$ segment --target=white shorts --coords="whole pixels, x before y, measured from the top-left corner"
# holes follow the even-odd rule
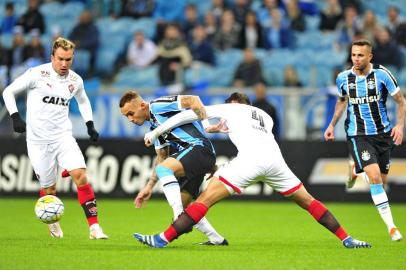
[[[50,187],[55,184],[58,177],[58,166],[69,171],[81,168],[86,168],[86,164],[82,153],[75,139],[71,136],[66,136],[58,141],[50,144],[34,144],[27,141],[27,151],[33,168],[42,188]]]
[[[238,156],[220,168],[215,174],[224,184],[231,194],[235,192],[238,193],[242,193],[245,188],[254,183],[259,182],[264,182],[278,192],[285,196],[289,196],[290,195],[302,186],[302,182],[297,178],[289,168],[284,160],[282,155],[278,153],[272,153],[272,159],[265,158],[270,154],[243,154],[239,153]]]

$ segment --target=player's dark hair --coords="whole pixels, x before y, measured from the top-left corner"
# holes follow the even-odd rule
[[[232,103],[233,101],[239,103],[244,104],[251,105],[251,103],[249,97],[245,94],[238,92],[233,92],[225,101],[225,103]]]
[[[119,103],[119,107],[121,108],[127,103],[141,96],[135,91],[131,90],[128,91],[126,91],[121,98]]]
[[[366,39],[358,39],[360,40],[356,40],[352,42],[352,46],[367,46],[372,49],[372,45],[370,41]]]

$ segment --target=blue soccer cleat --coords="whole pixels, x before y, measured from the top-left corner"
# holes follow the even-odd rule
[[[164,247],[169,243],[167,242],[158,235],[160,234],[150,235],[143,235],[138,233],[134,233],[133,236],[140,242],[151,247],[158,248],[162,248]]]
[[[372,247],[369,243],[362,241],[354,239],[350,236],[343,241],[343,243],[344,247],[349,248],[370,248]]]

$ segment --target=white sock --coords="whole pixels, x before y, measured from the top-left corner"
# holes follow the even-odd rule
[[[219,234],[218,233],[205,217],[203,217],[198,223],[194,225],[194,227],[203,233],[208,237],[209,241],[215,244],[219,244],[219,243],[223,242],[224,238]]]
[[[175,220],[183,211],[183,207],[181,198],[180,187],[178,182],[174,175],[169,175],[171,176],[165,176],[159,179],[162,189],[170,206],[171,206],[173,210],[174,218]]]
[[[389,204],[387,195],[383,187],[383,184],[371,184],[370,187],[371,194],[373,201],[376,206],[381,217],[386,225],[388,229],[388,232],[391,228],[395,227]]]

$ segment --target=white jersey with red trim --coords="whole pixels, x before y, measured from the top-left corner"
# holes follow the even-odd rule
[[[269,146],[274,150],[279,151],[279,148],[275,140],[272,132],[273,124],[273,120],[267,113],[260,109],[255,107],[242,104],[231,103],[229,104],[225,104],[205,106],[207,114],[209,118],[220,118],[224,119],[229,130],[228,136],[229,134],[230,139],[237,148],[239,152],[255,152],[266,149],[269,150]]]
[[[27,112],[26,116],[27,128],[27,141],[35,143],[43,144],[54,142],[62,138],[68,134],[72,135],[72,124],[68,116],[70,100],[75,97],[78,102],[80,111],[85,122],[92,120],[92,112],[89,100],[84,90],[83,81],[81,77],[72,70],[65,76],[60,76],[53,68],[51,63],[47,63],[28,70],[5,89],[3,95],[5,103],[10,115],[17,112],[15,97],[20,92],[27,91]]]

